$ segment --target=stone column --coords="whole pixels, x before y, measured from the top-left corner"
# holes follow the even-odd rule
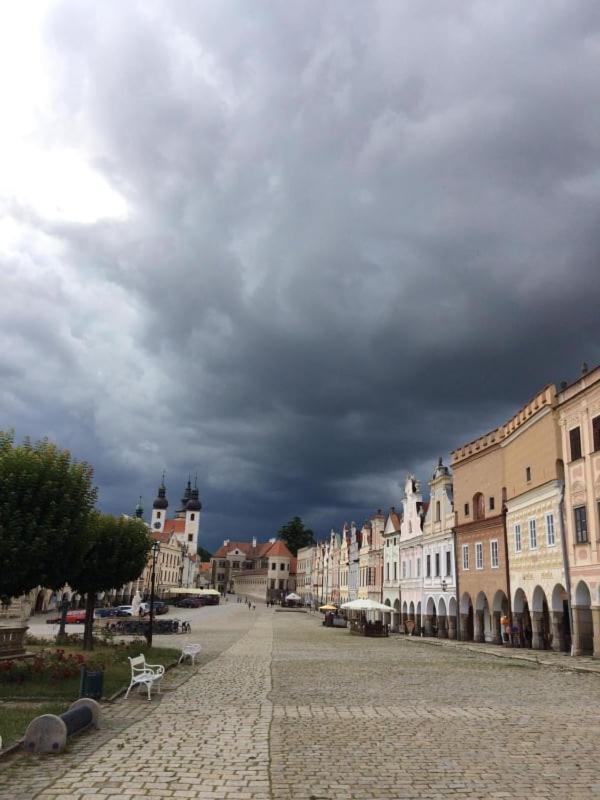
[[[448,638],[454,640],[456,639],[456,617],[453,615],[447,617],[448,625]]]
[[[424,617],[424,636],[432,636],[433,629],[432,628],[432,615],[426,614]]]
[[[566,644],[564,636],[564,630],[563,625],[564,615],[562,611],[552,611],[552,632],[553,636],[552,643],[552,650],[558,652],[564,651]]]
[[[485,643],[484,613],[483,609],[481,610],[476,610],[474,617],[474,641],[478,643]]]
[[[446,615],[438,615],[438,631],[437,635],[439,639],[448,638],[447,619]]]
[[[493,625],[493,642],[498,645],[503,645],[502,628],[500,620],[502,615],[502,611],[494,611],[492,619]]]
[[[593,631],[593,658],[600,658],[600,606],[596,606],[591,608]]]
[[[539,611],[533,611],[531,615],[532,619],[532,649],[540,650],[544,650],[543,631],[543,612]]]
[[[573,623],[572,640],[572,656],[579,656],[582,654],[581,635],[581,631],[580,608],[576,606],[572,606],[572,619]]]

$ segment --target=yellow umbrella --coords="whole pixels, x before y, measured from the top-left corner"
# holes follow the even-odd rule
[[[324,605],[319,607],[319,611],[336,611],[337,607],[333,605],[329,604]]]

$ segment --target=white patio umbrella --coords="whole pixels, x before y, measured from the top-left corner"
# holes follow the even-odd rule
[[[286,601],[290,600],[293,601],[300,601],[302,598],[298,595],[297,594],[292,592],[293,593],[288,594],[285,598]]]
[[[375,611],[389,613],[392,611],[391,607],[369,599],[359,599],[347,602],[339,607],[343,609],[361,611]]]

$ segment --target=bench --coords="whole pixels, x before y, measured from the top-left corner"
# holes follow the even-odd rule
[[[153,665],[146,662],[144,654],[136,657],[128,657],[131,667],[131,681],[129,686],[125,695],[125,699],[127,698],[131,689],[135,686],[139,686],[139,691],[142,691],[144,686],[147,688],[148,700],[151,700],[151,689],[155,682],[158,687],[158,692],[160,695],[160,681],[165,673],[165,669],[163,665]]]
[[[201,645],[197,643],[191,643],[183,646],[181,654],[179,659],[178,664],[188,656],[191,660],[192,665],[195,665],[195,658],[201,650]]]

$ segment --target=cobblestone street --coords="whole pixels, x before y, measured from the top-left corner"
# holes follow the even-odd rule
[[[596,753],[600,675],[576,674],[529,662],[498,658],[458,648],[434,647],[397,638],[371,639],[351,636],[347,630],[323,628],[318,617],[302,614],[277,613],[261,606],[255,612],[231,603],[208,614],[195,639],[206,645],[202,664],[170,672],[163,699],[150,704],[136,696],[107,707],[104,731],[88,733],[72,741],[65,755],[32,759],[23,754],[0,762],[0,799],[5,800],[102,800],[126,797],[274,800],[366,800],[412,798],[521,798],[529,800],[569,800],[600,797]]]

